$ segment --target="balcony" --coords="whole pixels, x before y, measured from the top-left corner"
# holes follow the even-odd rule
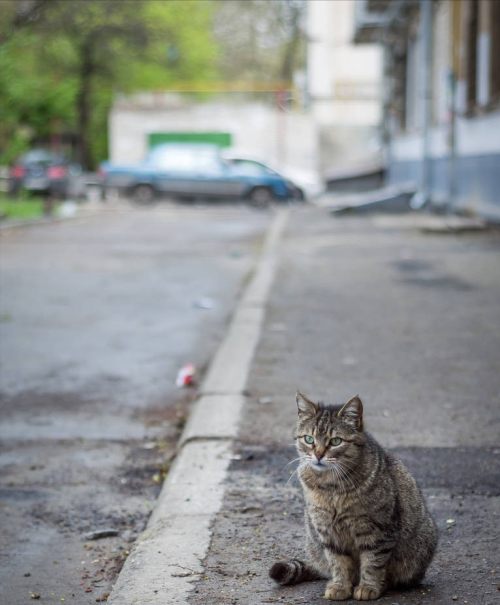
[[[386,19],[386,14],[390,4],[395,0],[358,0],[355,4],[355,25],[354,42],[359,44],[374,43],[379,41],[380,29],[385,25]]]
[[[355,6],[354,42],[359,44],[376,43],[381,41],[381,37],[384,30],[397,24],[404,16],[408,8],[419,4],[421,0],[357,0]]]

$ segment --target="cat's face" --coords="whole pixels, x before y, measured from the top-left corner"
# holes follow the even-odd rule
[[[357,396],[348,401],[344,406],[326,406],[312,402],[298,391],[296,398],[298,409],[298,421],[295,435],[297,449],[301,459],[301,465],[305,465],[319,474],[330,471],[340,484],[347,484],[361,454],[360,447],[363,442],[363,424],[362,419],[363,409],[361,401]]]

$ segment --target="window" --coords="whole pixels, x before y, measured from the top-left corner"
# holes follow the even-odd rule
[[[410,131],[418,129],[421,124],[421,108],[420,97],[421,75],[421,42],[418,36],[413,36],[408,39],[407,55],[406,78],[406,104],[405,111],[406,125],[406,130]]]
[[[260,176],[273,174],[273,171],[266,166],[256,161],[244,159],[235,159],[230,162],[237,168],[237,171],[248,176]]]
[[[467,5],[466,48],[467,108],[470,113],[489,108],[491,104],[500,100],[500,2],[493,0],[469,0]]]
[[[490,37],[491,64],[490,75],[491,80],[490,89],[490,102],[500,102],[500,2],[494,0],[491,4]]]
[[[470,111],[476,105],[477,85],[477,45],[478,23],[478,5],[477,0],[469,0],[469,7],[467,41],[467,106]]]

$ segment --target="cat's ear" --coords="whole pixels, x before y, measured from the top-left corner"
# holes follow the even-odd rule
[[[296,401],[298,409],[298,416],[307,415],[315,415],[318,409],[318,405],[311,401],[299,391],[297,391],[296,396]]]
[[[342,418],[345,423],[355,429],[361,431],[363,430],[363,406],[358,394],[349,400],[341,409],[336,416]]]

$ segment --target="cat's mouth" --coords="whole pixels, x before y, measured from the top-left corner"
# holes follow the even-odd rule
[[[313,468],[320,470],[323,470],[327,468],[327,466],[323,461],[312,460],[311,459],[310,464]]]

